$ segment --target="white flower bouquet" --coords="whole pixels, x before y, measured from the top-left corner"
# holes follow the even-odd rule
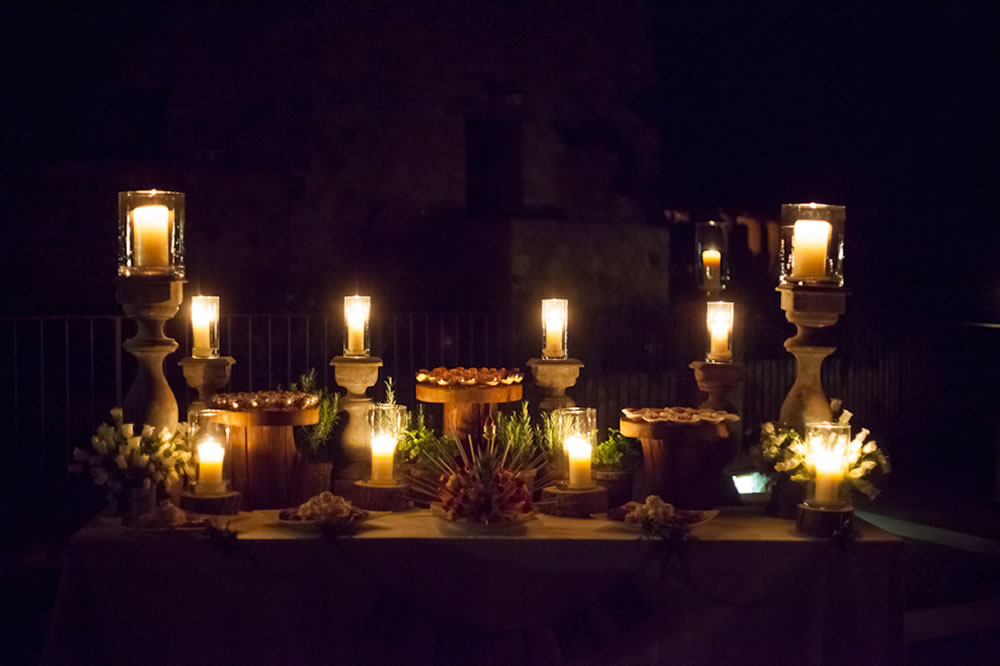
[[[158,431],[152,426],[146,425],[137,430],[135,424],[123,422],[122,408],[115,408],[111,410],[112,424],[102,423],[91,438],[89,446],[75,448],[73,452],[73,464],[69,467],[72,472],[83,474],[88,472],[96,486],[107,489],[109,499],[119,496],[125,489],[150,489],[158,484],[178,480],[181,476],[190,477],[195,473],[191,451],[187,438],[187,423],[179,423],[174,430],[163,428]]]
[[[775,473],[787,475],[792,481],[805,482],[813,478],[814,471],[808,460],[808,448],[800,433],[794,429],[766,423],[761,427],[760,453],[773,483],[776,479]],[[878,488],[864,477],[877,468],[884,474],[892,472],[888,457],[879,447],[875,440],[868,440],[869,430],[863,427],[851,440],[845,452],[846,478],[855,489],[873,499],[879,494]],[[831,400],[831,409],[841,424],[848,424],[854,415],[842,407],[840,400]]]

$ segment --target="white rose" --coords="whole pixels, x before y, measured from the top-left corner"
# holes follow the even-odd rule
[[[151,484],[151,482],[149,478],[144,478],[143,481],[143,488],[146,489],[150,488]]]
[[[150,425],[144,425],[142,430],[141,435],[144,438],[152,437],[155,433],[154,427]]]
[[[853,417],[853,413],[846,409],[844,409],[841,414],[839,418],[839,423],[844,424],[849,423],[852,417]]]
[[[121,431],[123,435],[126,439],[133,437],[134,433],[134,424],[127,423],[121,425]]]
[[[876,465],[875,461],[866,460],[861,463],[861,467],[865,472],[872,470]]]
[[[851,478],[858,479],[862,477],[865,473],[864,469],[860,467],[855,467],[848,472],[848,474]]]
[[[129,450],[135,450],[139,448],[141,442],[141,438],[137,436],[132,436],[127,441],[127,446]]]
[[[121,423],[123,419],[123,411],[121,407],[116,407],[112,409],[111,408],[110,413],[115,423]]]
[[[115,457],[115,463],[119,469],[123,470],[127,469],[127,464],[125,458],[120,454]]]
[[[864,454],[869,454],[874,452],[877,448],[877,443],[873,440],[864,445],[862,450]]]
[[[137,456],[134,460],[134,466],[140,469],[146,467],[149,463],[149,456],[144,454]]]
[[[773,423],[769,422],[762,425],[762,431],[767,434],[774,434],[775,430]]]

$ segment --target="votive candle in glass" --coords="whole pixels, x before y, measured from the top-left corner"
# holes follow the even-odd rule
[[[567,355],[568,299],[542,299],[542,306],[543,347],[542,352],[543,359],[565,359]]]
[[[734,303],[726,301],[712,301],[707,303],[707,311],[706,320],[709,337],[709,349],[706,357],[708,361],[728,363],[732,361],[732,335],[734,319]]]
[[[344,297],[345,332],[344,337],[344,356],[363,357],[370,355],[370,336],[369,327],[371,300],[369,296],[355,296]]]
[[[219,351],[219,296],[193,296],[191,310],[192,338],[192,356],[198,358],[217,358]]]
[[[695,228],[695,241],[698,283],[701,288],[710,292],[715,292],[723,290],[728,279],[729,223],[711,220],[698,223]]]
[[[781,250],[780,254],[781,284],[843,287],[844,230],[846,211],[844,206],[815,203],[802,204],[786,204],[782,205]]]
[[[404,433],[406,421],[406,406],[397,404],[378,403],[372,405],[368,413],[372,459],[372,466],[371,483],[375,485],[394,485],[394,455],[397,443]]]
[[[813,480],[807,493],[806,505],[823,508],[839,507],[846,504],[842,498],[842,485],[847,469],[847,452],[850,439],[850,425],[830,422],[806,423],[805,430],[805,439],[807,455],[806,464],[813,476]]]
[[[568,460],[568,488],[573,489],[593,488],[592,473],[592,458],[596,437],[596,408],[561,408],[556,411],[556,418],[559,436]]]
[[[154,189],[120,192],[118,207],[118,273],[122,276],[138,275],[180,277],[184,276],[184,238],[185,194]]]
[[[205,437],[197,444],[198,462],[198,481],[196,487],[196,495],[219,495],[226,493],[226,486],[223,475],[223,465],[225,454],[225,448],[214,437]]]

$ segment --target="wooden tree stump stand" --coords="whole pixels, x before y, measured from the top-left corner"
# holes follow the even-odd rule
[[[657,494],[665,501],[681,509],[710,509],[721,502],[725,485],[724,469],[737,453],[735,441],[731,436],[728,421],[717,424],[701,422],[686,423],[665,421],[639,422],[623,418],[620,422],[620,430],[624,436],[640,439],[642,445],[644,470],[649,494]]]
[[[541,511],[546,514],[567,517],[587,518],[596,513],[602,513],[608,510],[608,496],[607,489],[601,486],[578,489],[570,488],[562,484],[558,484],[546,487],[542,490]]]
[[[416,400],[429,403],[439,403],[443,405],[443,431],[445,435],[454,435],[465,443],[471,435],[474,439],[481,437],[484,425],[488,417],[497,418],[497,404],[521,400],[523,393],[522,383],[508,385],[488,386],[442,386],[427,384],[416,384]]]
[[[394,480],[392,485],[373,484],[369,481],[360,480],[353,483],[347,497],[352,503],[364,509],[376,511],[403,511],[408,509],[412,506],[409,494],[409,486]]]
[[[295,487],[297,459],[298,455],[294,443],[293,426],[314,425],[319,420],[319,409],[315,407],[303,410],[225,411],[224,422],[231,427],[230,436],[231,476],[232,488],[243,495],[244,508],[248,510],[263,509],[282,509],[293,505],[298,497]]]
[[[812,507],[804,503],[797,506],[796,513],[796,531],[810,536],[829,538],[842,531],[849,528],[854,515],[853,506],[829,508]]]
[[[237,492],[232,492],[216,495],[199,495],[188,491],[181,494],[179,507],[183,510],[201,514],[216,515],[239,515],[241,504],[241,494]]]

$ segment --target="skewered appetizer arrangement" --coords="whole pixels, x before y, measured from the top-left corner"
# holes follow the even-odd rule
[[[416,381],[421,384],[441,386],[493,386],[519,384],[523,381],[523,374],[518,367],[509,371],[505,368],[467,368],[460,366],[451,369],[441,366],[431,370],[421,369],[416,373]]]
[[[648,423],[661,422],[684,423],[702,423],[719,424],[725,422],[735,422],[740,420],[740,416],[724,411],[705,408],[675,407],[664,407],[663,409],[647,408],[638,409],[626,408],[622,409],[622,413],[627,420],[638,423],[644,422]]]
[[[224,393],[215,395],[211,401],[211,407],[233,411],[286,410],[305,410],[316,406],[320,400],[318,395],[298,391],[267,390],[254,392]]]

